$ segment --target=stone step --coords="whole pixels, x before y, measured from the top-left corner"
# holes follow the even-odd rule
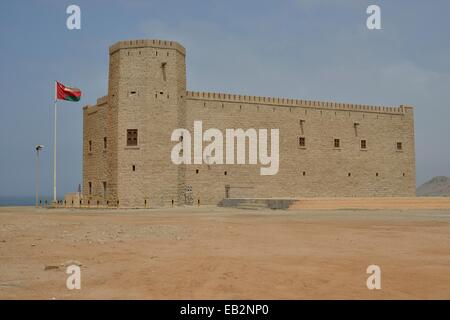
[[[253,203],[249,202],[251,203],[242,203],[237,205],[236,208],[241,209],[251,210],[266,209],[268,208],[267,204],[263,203]]]
[[[253,210],[270,208],[271,209],[286,209],[297,199],[292,199],[262,198],[227,198],[222,200],[219,206],[228,207],[238,208],[253,209]]]

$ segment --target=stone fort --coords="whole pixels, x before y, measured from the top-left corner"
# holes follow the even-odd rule
[[[119,41],[109,48],[108,95],[98,99],[96,105],[83,107],[83,199],[105,205],[127,207],[152,207],[209,204],[218,204],[225,198],[270,198],[415,196],[415,161],[413,107],[405,105],[387,107],[220,93],[187,91],[186,80],[185,48],[177,42],[158,40]],[[244,164],[174,164],[171,160],[171,152],[176,142],[171,141],[171,133],[177,128],[185,128],[193,132],[194,121],[203,121],[203,127],[224,130],[228,128],[279,128],[279,172],[274,175],[260,175],[260,166]]]

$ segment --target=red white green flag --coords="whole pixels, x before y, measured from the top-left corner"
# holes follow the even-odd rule
[[[81,90],[77,88],[74,88],[68,87],[57,81],[56,82],[56,99],[64,100],[69,101],[79,101],[81,97]]]

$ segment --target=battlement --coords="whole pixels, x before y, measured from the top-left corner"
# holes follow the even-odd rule
[[[291,107],[311,107],[319,109],[329,109],[362,112],[387,113],[390,114],[404,114],[406,109],[412,109],[412,107],[404,105],[396,106],[383,106],[365,105],[344,103],[317,101],[281,98],[273,97],[251,96],[245,95],[209,92],[186,91],[186,99],[216,101],[237,103],[238,102],[252,104]]]
[[[140,40],[136,40],[120,41],[109,47],[109,53],[110,55],[117,51],[121,49],[132,49],[150,47],[155,48],[168,49],[172,49],[176,50],[185,56],[186,52],[184,47],[179,43],[174,41],[160,40],[154,39],[150,40],[146,39],[142,39]]]
[[[96,111],[98,106],[102,106],[107,104],[107,102],[108,96],[103,96],[99,98],[98,97],[96,104],[94,105],[85,105],[83,108],[83,110],[88,112],[89,114],[94,112]]]
[[[103,96],[99,98],[98,97],[96,104],[98,106],[102,105],[107,103],[108,97],[109,96]]]

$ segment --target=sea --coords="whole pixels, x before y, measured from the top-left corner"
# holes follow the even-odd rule
[[[35,204],[35,197],[33,196],[13,196],[9,197],[5,196],[0,196],[0,206],[34,206]],[[52,197],[48,196],[49,197],[41,197],[42,204],[44,204],[46,200],[48,202],[46,203],[51,203]]]

